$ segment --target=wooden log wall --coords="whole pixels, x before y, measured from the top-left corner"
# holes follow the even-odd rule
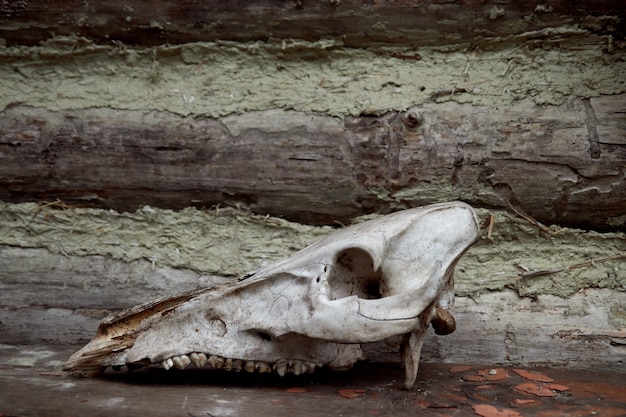
[[[0,113],[0,198],[9,201],[64,199],[72,203],[129,210],[145,204],[174,208],[196,205],[233,204],[303,222],[319,224],[347,221],[355,215],[459,198],[481,207],[518,207],[542,222],[600,230],[625,230],[625,95],[593,97],[572,97],[559,107],[541,107],[524,100],[497,108],[434,102],[407,112],[390,112],[381,116],[339,119],[325,115],[284,111],[252,112],[214,119],[203,116],[179,117],[168,113],[79,108],[56,113],[42,108],[29,108],[16,104]],[[328,37],[347,47],[365,47],[381,43],[410,46],[457,43],[471,44],[479,39],[491,39],[490,48],[510,42],[549,39],[551,43],[568,42],[556,28],[569,26],[568,33],[605,35],[609,54],[624,37],[625,11],[621,1],[580,2],[574,5],[564,0],[548,0],[539,4],[529,1],[325,1],[177,2],[155,1],[148,7],[141,1],[88,2],[55,0],[48,2],[4,2],[0,8],[0,36],[7,46],[33,45],[60,36],[84,37],[93,43],[146,46],[199,41],[293,39],[313,41]]]
[[[381,212],[439,201],[460,199],[480,207],[519,208],[542,223],[600,230],[625,230],[624,205],[626,198],[626,96],[621,95],[584,99],[573,98],[560,106],[539,107],[526,100],[501,109],[454,103],[434,103],[379,116],[339,118],[281,110],[254,112],[220,118],[184,117],[162,112],[123,111],[103,108],[58,112],[16,105],[0,114],[0,199],[12,201],[61,199],[66,202],[131,211],[144,204],[173,208],[222,204],[244,207],[306,223],[327,224],[346,221],[362,213]]]
[[[567,25],[575,25],[599,33],[616,34],[619,39],[625,33],[624,6],[622,0],[605,0],[590,2],[572,2],[564,0],[524,1],[513,0],[493,1],[465,0],[461,1],[415,0],[391,1],[331,0],[309,1],[304,0],[202,1],[177,1],[157,0],[149,3],[139,0],[96,2],[52,0],[48,1],[7,1],[0,5],[0,38],[5,39],[8,45],[33,45],[56,36],[81,36],[103,43],[115,41],[136,45],[174,44],[195,41],[234,40],[239,41],[278,39],[300,39],[313,41],[325,37],[341,38],[347,46],[364,46],[377,42],[411,44],[438,44],[478,37],[499,37]]]

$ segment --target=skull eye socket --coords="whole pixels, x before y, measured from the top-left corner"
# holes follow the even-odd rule
[[[375,271],[373,265],[373,260],[369,253],[362,249],[358,248],[348,248],[338,253],[334,263],[334,267],[328,279],[328,283],[330,288],[330,294],[333,299],[337,299],[355,295],[360,298],[369,299],[378,299],[382,297],[383,291],[381,287],[381,278],[380,271]]]

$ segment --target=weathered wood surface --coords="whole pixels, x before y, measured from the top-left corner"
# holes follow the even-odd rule
[[[557,366],[565,368],[607,370],[623,367],[626,357],[626,293],[607,289],[587,289],[565,299],[550,295],[539,295],[536,301],[530,298],[521,298],[512,290],[489,292],[471,297],[457,297],[453,312],[457,321],[457,330],[449,336],[437,336],[429,332],[422,355],[424,360],[451,363],[492,363],[522,366]],[[223,282],[226,278],[200,275],[190,271],[158,267],[153,270],[149,261],[126,263],[101,256],[67,257],[38,249],[1,248],[0,256],[0,344],[26,345],[86,343],[95,333],[99,320],[109,312],[116,311],[156,298]],[[380,354],[381,345],[368,348]],[[50,269],[51,263],[58,266]]]
[[[0,114],[0,199],[7,201],[52,200],[58,198],[71,203],[130,210],[144,204],[170,208],[223,204],[236,205],[306,223],[328,224],[368,212],[379,212],[458,198],[479,207],[518,207],[541,222],[601,230],[626,230],[626,95],[571,100],[560,106],[538,106],[526,99],[500,109],[452,102],[431,103],[400,113],[341,119],[328,116],[281,110],[254,112],[214,119],[206,117],[185,117],[159,112],[125,111],[101,108],[59,112],[13,105]]]
[[[78,35],[103,43],[120,41],[132,44],[151,45],[194,41],[233,40],[240,41],[288,38],[311,40],[327,37],[341,38],[347,46],[361,46],[374,42],[385,42],[415,44],[434,44],[475,37],[497,37],[540,30],[563,25],[575,25],[601,33],[611,33],[621,38],[625,31],[624,7],[622,0],[608,0],[572,3],[564,0],[525,1],[486,1],[468,0],[456,2],[445,2],[433,0],[379,1],[366,2],[354,0],[326,1],[280,1],[271,0],[239,1],[152,1],[148,7],[145,2],[138,0],[95,2],[53,0],[49,1],[8,1],[0,5],[0,37],[5,39],[9,45],[19,44],[32,45],[58,35]]]

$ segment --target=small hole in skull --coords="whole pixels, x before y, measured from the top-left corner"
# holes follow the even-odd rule
[[[271,341],[271,336],[266,333],[262,332],[259,332],[257,333],[260,338],[267,341]]]

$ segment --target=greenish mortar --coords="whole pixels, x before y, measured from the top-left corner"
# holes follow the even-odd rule
[[[261,216],[230,208],[206,210],[191,208],[175,211],[145,207],[133,213],[120,213],[109,210],[76,208],[64,209],[53,206],[42,207],[34,203],[12,204],[0,203],[0,245],[28,248],[44,248],[54,253],[75,257],[94,255],[105,255],[128,262],[146,258],[156,266],[169,266],[225,276],[238,276],[296,252],[333,231],[331,227],[307,226],[268,216]],[[523,296],[550,294],[565,297],[586,288],[609,288],[626,291],[626,233],[601,233],[552,227],[549,232],[539,230],[527,221],[507,212],[478,210],[482,222],[493,213],[495,222],[490,236],[485,228],[478,242],[461,258],[456,271],[456,293],[460,296],[471,296],[487,291],[514,288]],[[552,270],[620,254],[620,259],[597,261],[588,266],[535,277],[520,278],[524,271]]]
[[[575,27],[552,28],[542,37],[526,34],[487,40],[478,38],[461,43],[435,47],[377,46],[366,48],[346,48],[337,40],[304,41],[288,40],[272,42],[202,42],[151,48],[137,48],[124,45],[96,45],[82,38],[58,37],[37,47],[0,47],[0,110],[16,103],[58,110],[104,107],[119,109],[168,111],[182,115],[202,115],[214,117],[249,111],[282,108],[340,116],[383,113],[437,100],[453,100],[480,105],[499,106],[529,96],[538,104],[561,104],[569,96],[587,97],[626,92],[623,76],[626,72],[623,45],[615,42],[609,47],[607,37],[596,36]]]

